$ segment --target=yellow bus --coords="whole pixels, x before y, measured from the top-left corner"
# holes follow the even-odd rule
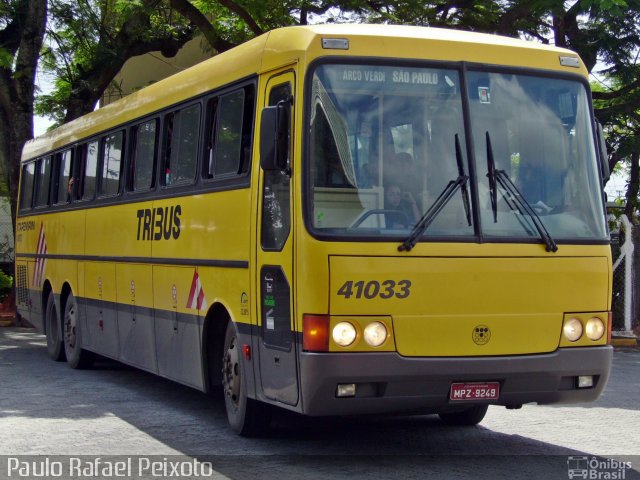
[[[264,430],[274,406],[313,416],[414,412],[435,413],[448,424],[473,425],[481,421],[489,404],[517,408],[526,403],[582,402],[596,399],[608,381],[612,352],[610,341],[611,260],[602,189],[606,172],[600,132],[593,116],[586,68],[572,51],[497,36],[406,26],[334,25],[277,29],[78,119],[26,144],[23,155],[16,247],[18,313],[46,334],[49,355],[76,368],[88,367],[97,353],[204,391],[223,391],[231,428],[246,436]]]

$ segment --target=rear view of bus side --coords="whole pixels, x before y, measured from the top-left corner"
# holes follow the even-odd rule
[[[308,415],[330,415],[409,412],[438,413],[447,424],[472,425],[482,420],[489,404],[517,408],[526,403],[582,402],[596,399],[606,385],[611,361],[610,332],[611,260],[602,189],[607,173],[600,131],[593,116],[586,70],[578,57],[570,51],[494,36],[415,27],[346,25],[285,28],[273,31],[79,119],[29,143],[24,149],[16,249],[17,294],[20,314],[46,333],[49,355],[77,367],[88,366],[97,353],[206,391],[221,384],[230,424],[239,434],[251,435],[265,428],[274,405]]]

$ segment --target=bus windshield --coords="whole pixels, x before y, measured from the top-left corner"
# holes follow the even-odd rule
[[[468,239],[480,234],[488,240],[545,241],[543,230],[554,240],[606,240],[606,230],[588,94],[582,82],[544,76],[468,70],[464,90],[461,71],[454,69],[370,65],[325,64],[317,67],[311,75],[308,142],[310,185],[310,225],[315,233],[336,236],[406,238],[431,208],[427,228],[420,229],[420,238]]]

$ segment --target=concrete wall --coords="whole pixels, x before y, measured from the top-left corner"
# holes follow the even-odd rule
[[[144,87],[181,71],[209,58],[214,54],[211,48],[203,37],[198,37],[186,44],[175,57],[171,58],[164,57],[159,51],[146,54],[129,59],[104,94],[100,102],[100,106],[104,106]]]

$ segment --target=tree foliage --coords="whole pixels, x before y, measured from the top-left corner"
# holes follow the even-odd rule
[[[39,96],[37,104],[37,112],[48,116],[59,122],[69,121],[93,110],[104,91],[129,58],[158,50],[168,57],[174,56],[177,52],[194,34],[195,28],[174,12],[164,0],[140,0],[136,1],[114,0],[50,0],[51,15],[47,30],[48,46],[42,58],[42,68],[53,74],[55,81],[53,93]]]

